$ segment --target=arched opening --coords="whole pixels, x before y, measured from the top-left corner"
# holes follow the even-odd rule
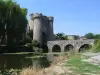
[[[54,45],[52,49],[52,52],[61,52],[61,49],[59,45]]]
[[[43,45],[43,53],[48,53],[48,49],[47,45]]]
[[[86,44],[82,45],[79,49],[79,52],[85,52],[90,49],[92,48],[92,46],[88,44]]]
[[[64,51],[66,52],[70,51],[74,49],[74,46],[70,44],[69,44],[65,46]]]

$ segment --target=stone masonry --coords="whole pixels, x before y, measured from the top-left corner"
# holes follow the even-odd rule
[[[54,18],[52,16],[48,17],[43,15],[40,13],[36,13],[34,14],[30,14],[29,26],[29,30],[33,31],[33,40],[37,40],[41,45],[43,44],[44,40],[47,41],[52,41],[53,39],[53,22]]]
[[[43,15],[44,14],[38,13],[34,13],[36,14],[30,14],[30,19],[28,24],[29,28],[29,31],[33,31],[33,40],[36,40],[42,45],[44,41],[47,42],[47,45],[49,52],[52,52],[52,48],[56,45],[58,45],[61,49],[62,52],[64,52],[64,50],[65,46],[69,45],[73,46],[76,51],[78,51],[79,50],[81,46],[86,45],[91,45],[92,47],[94,40],[93,39],[89,40],[91,39],[87,40],[55,40],[54,37],[53,28],[53,24],[54,18],[52,16],[48,17]]]

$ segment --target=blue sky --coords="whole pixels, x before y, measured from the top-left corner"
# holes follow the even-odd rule
[[[32,13],[42,13],[47,16],[53,16],[54,18],[54,33],[62,32],[68,35],[83,35],[89,32],[95,33],[96,34],[100,33],[100,0],[14,0],[17,1],[19,3],[21,7],[24,7],[28,9],[28,15],[27,15],[29,19],[29,14]]]

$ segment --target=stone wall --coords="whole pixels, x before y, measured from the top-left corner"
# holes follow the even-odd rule
[[[77,52],[78,52],[81,46],[85,45],[89,45],[93,46],[94,42],[94,40],[92,39],[88,40],[62,40],[48,41],[47,44],[49,52],[52,52],[52,47],[53,49],[54,45],[56,45],[60,46],[61,50],[61,52],[65,52],[64,51],[65,46],[69,45],[73,46],[74,50]]]

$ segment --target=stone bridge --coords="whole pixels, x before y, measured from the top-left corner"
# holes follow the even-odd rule
[[[93,46],[94,42],[94,39],[89,39],[87,40],[61,40],[49,41],[47,42],[48,52],[65,52],[71,50],[75,50],[73,51],[80,52],[82,50],[84,50]]]

